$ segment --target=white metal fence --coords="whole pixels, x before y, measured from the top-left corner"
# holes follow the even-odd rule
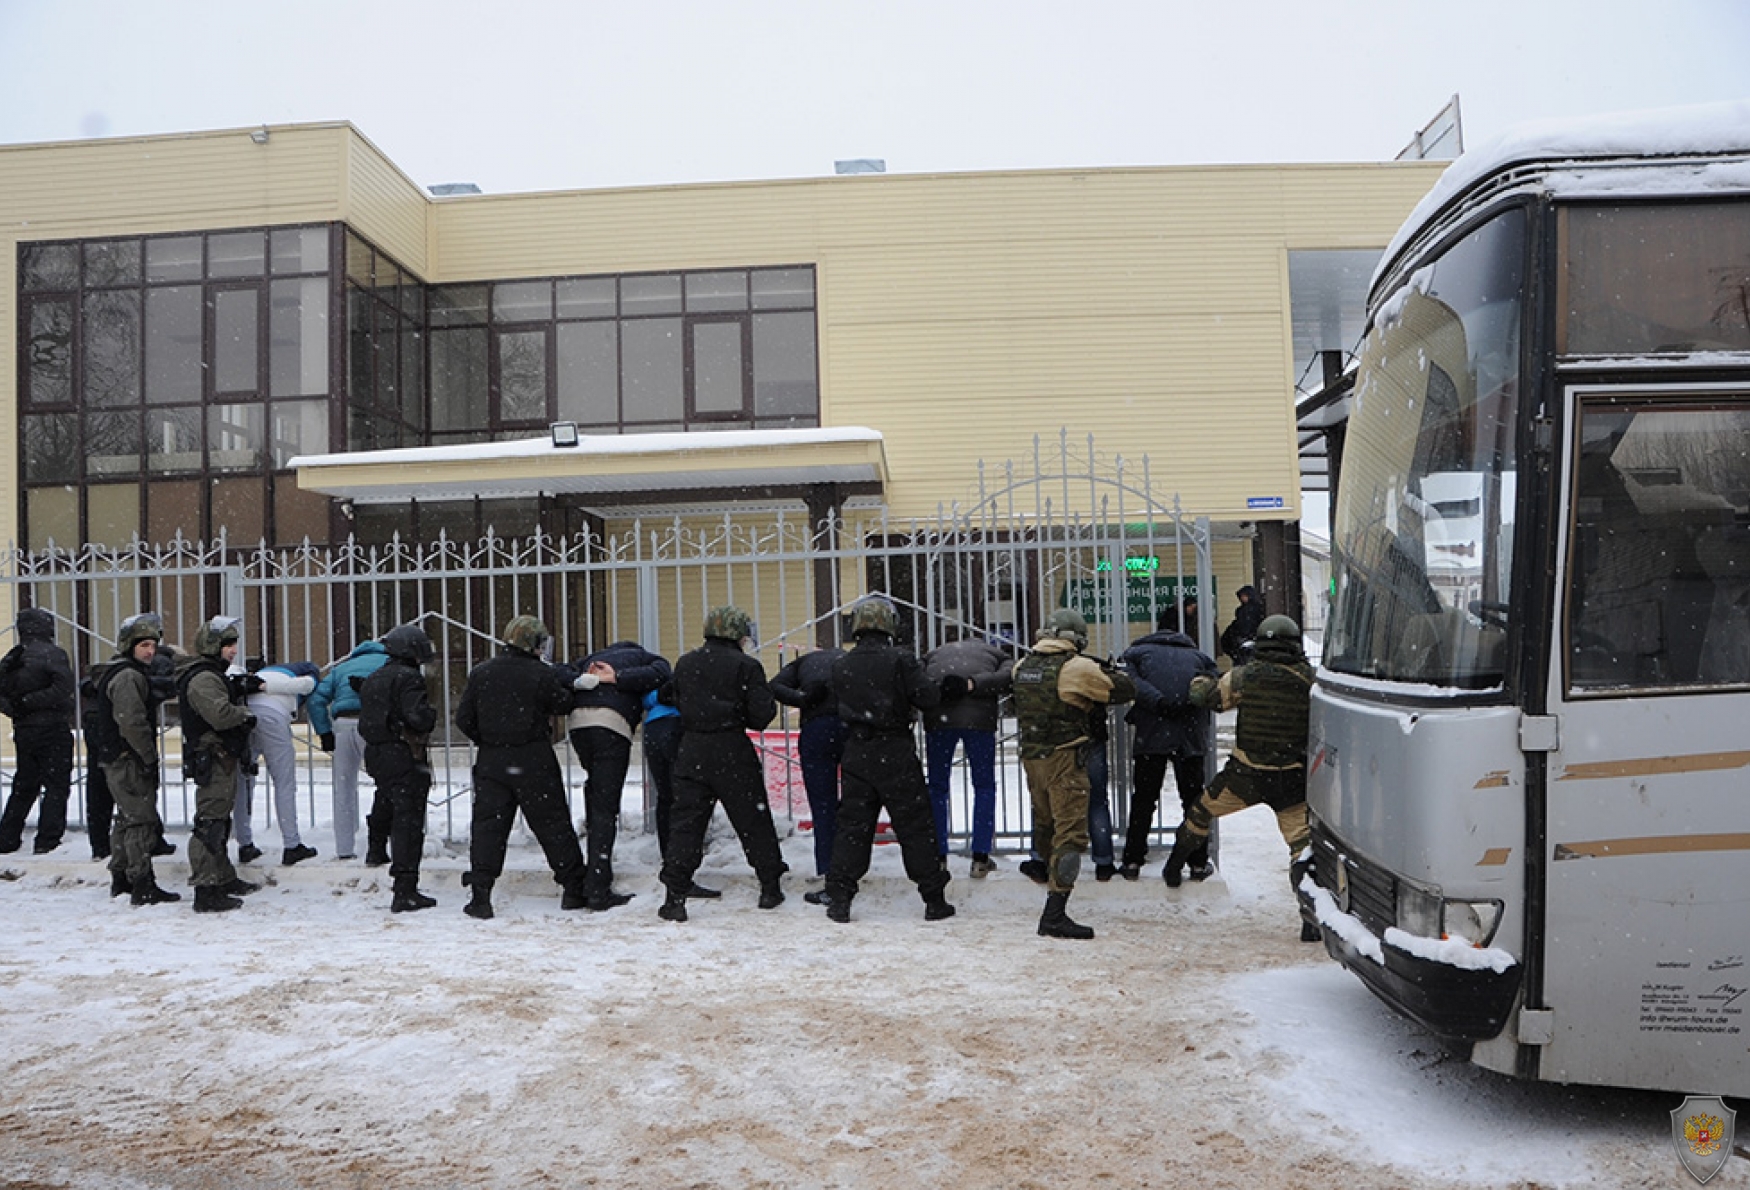
[[[978,469],[966,506],[943,508],[933,519],[899,522],[880,508],[847,509],[821,519],[785,509],[615,517],[574,536],[418,541],[240,549],[225,541],[10,551],[0,575],[15,608],[29,604],[53,613],[78,670],[112,656],[115,624],[140,609],[160,612],[170,643],[192,642],[195,625],[215,613],[243,617],[246,656],[327,665],[400,623],[422,623],[438,645],[433,803],[446,838],[463,837],[468,821],[471,750],[452,726],[454,705],[469,670],[496,650],[499,630],[513,615],[534,614],[552,628],[556,658],[576,658],[616,640],[632,639],[671,658],[695,645],[707,610],[729,602],[750,610],[759,628],[758,654],[772,673],[798,651],[838,638],[841,612],[868,592],[883,592],[902,609],[902,641],[922,654],[954,633],[982,633],[1020,653],[1046,614],[1067,603],[1088,615],[1092,654],[1115,655],[1188,590],[1210,591],[1210,527],[1159,493],[1146,458],[1134,464],[1061,434],[1055,444],[1038,443],[1031,459]],[[794,817],[806,814],[788,709],[766,737],[775,808]],[[1010,723],[999,758],[999,846],[1025,845],[1029,828]],[[179,731],[165,730],[165,822],[181,826],[193,818],[192,787],[180,782]],[[1120,716],[1113,716],[1113,823],[1122,830],[1129,787],[1128,738]],[[300,735],[310,821],[318,820],[314,799],[327,789],[325,756]],[[954,784],[954,841],[970,829],[970,787],[960,772]],[[82,801],[76,791],[69,816],[78,820]],[[581,787],[581,774],[567,769],[568,785]]]

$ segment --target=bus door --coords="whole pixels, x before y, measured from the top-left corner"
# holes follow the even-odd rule
[[[1542,1079],[1691,1089],[1698,1093],[1750,1095],[1750,390],[1743,386],[1658,386],[1627,388],[1576,386],[1566,392],[1568,440],[1549,707],[1544,962],[1548,1042],[1539,1058]]]

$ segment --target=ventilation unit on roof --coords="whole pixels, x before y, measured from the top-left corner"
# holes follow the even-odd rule
[[[858,159],[839,160],[834,162],[835,173],[840,175],[863,174],[881,174],[886,172],[885,159],[862,158]]]
[[[478,185],[470,182],[453,182],[430,185],[427,189],[434,196],[472,195],[483,193]]]

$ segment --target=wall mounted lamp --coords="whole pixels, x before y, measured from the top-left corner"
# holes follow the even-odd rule
[[[260,128],[251,132],[250,138],[256,145],[264,145],[269,142],[270,136],[269,129],[265,125]]]
[[[550,427],[552,445],[557,448],[573,448],[578,446],[580,442],[580,437],[577,425],[573,422],[566,421],[552,423]]]

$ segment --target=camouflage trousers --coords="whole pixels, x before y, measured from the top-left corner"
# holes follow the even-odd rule
[[[1045,757],[1022,762],[1029,789],[1032,814],[1032,846],[1036,854],[1047,858],[1050,891],[1057,893],[1072,890],[1080,869],[1081,855],[1089,849],[1089,781],[1080,746],[1062,748]]]
[[[1208,838],[1212,820],[1261,804],[1269,806],[1275,814],[1279,831],[1289,848],[1291,869],[1294,860],[1310,843],[1310,831],[1306,801],[1306,771],[1304,767],[1281,770],[1258,769],[1230,758],[1199,800],[1186,812],[1184,830],[1200,841]]]

